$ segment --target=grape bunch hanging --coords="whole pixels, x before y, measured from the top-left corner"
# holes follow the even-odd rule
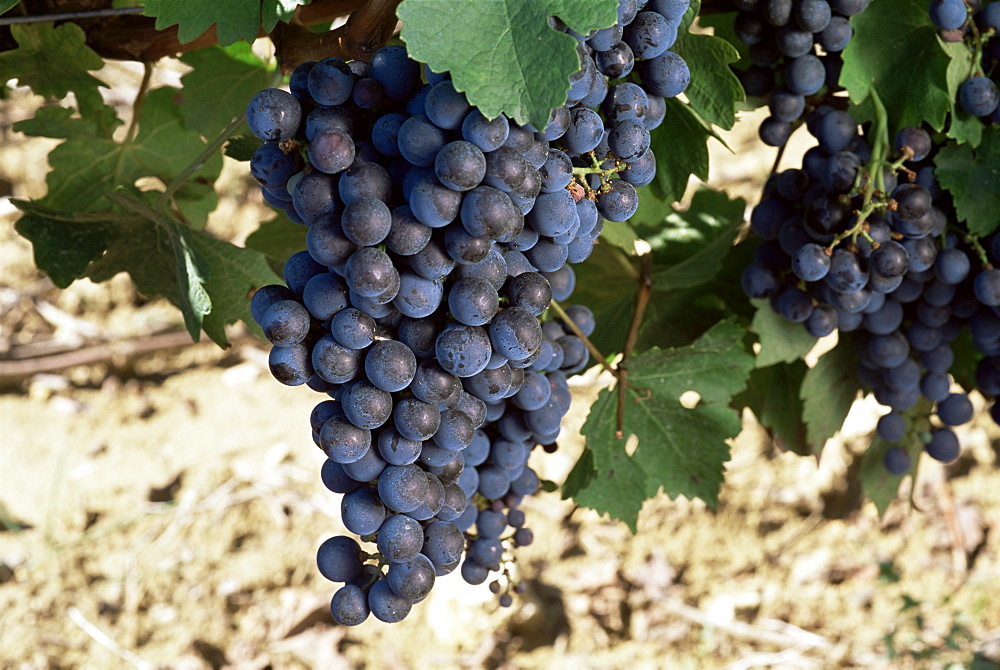
[[[566,377],[583,371],[590,357],[585,338],[596,328],[592,312],[582,304],[563,307],[576,285],[571,265],[586,260],[606,221],[628,220],[639,204],[635,187],[650,183],[657,169],[649,134],[665,117],[665,98],[683,92],[691,75],[681,56],[671,52],[688,0],[620,0],[617,25],[580,36],[554,18],[551,26],[576,38],[581,67],[569,83],[568,100],[542,129],[482,115],[453,85],[447,73],[435,73],[410,59],[402,46],[382,47],[368,63],[334,58],[300,64],[291,74],[289,90],[265,89],[246,107],[249,129],[265,143],[254,153],[250,168],[267,202],[307,228],[306,249],[291,256],[284,267],[285,285],[264,286],[252,296],[252,314],[271,344],[270,369],[277,381],[326,394],[310,416],[313,439],[327,457],[320,474],[328,490],[342,495],[342,521],[356,537],[332,536],[321,545],[316,561],[324,577],[343,584],[332,597],[331,612],[338,624],[359,625],[371,615],[384,622],[400,622],[428,594],[436,579],[457,569],[471,585],[487,582],[505,607],[518,589],[511,549],[533,541],[520,502],[539,488],[540,480],[527,461],[536,446],[553,451],[571,398]]]
[[[891,446],[885,453],[884,466],[894,474],[905,474],[912,465],[907,444],[920,444],[931,458],[948,463],[959,457],[960,443],[953,429],[973,419],[973,405],[965,389],[956,388],[951,373],[956,358],[951,344],[967,330],[975,347],[984,355],[975,372],[975,386],[990,400],[1000,394],[1000,233],[979,237],[959,220],[948,192],[938,185],[935,160],[945,141],[927,128],[910,126],[897,130],[892,148],[880,147],[873,125],[862,127],[845,107],[846,99],[827,95],[836,89],[836,77],[824,84],[817,75],[815,90],[797,91],[794,60],[811,55],[816,44],[826,50],[826,71],[839,73],[839,41],[834,50],[823,35],[835,18],[863,11],[868,3],[831,0],[824,15],[832,15],[806,55],[787,54],[786,39],[804,26],[775,23],[774,8],[783,3],[742,3],[736,27],[743,40],[754,44],[755,64],[743,77],[764,79],[766,44],[773,44],[786,60],[783,85],[770,95],[770,116],[759,128],[764,143],[782,146],[800,116],[818,143],[802,157],[802,166],[774,174],[751,217],[751,227],[761,241],[743,275],[743,289],[750,297],[769,299],[772,310],[819,338],[838,330],[844,343],[858,351],[858,378],[890,412],[880,418],[876,433]],[[938,28],[969,36],[971,71],[992,71],[991,58],[998,45],[992,23],[1000,14],[1000,3],[985,6],[968,22],[969,8],[960,0],[958,10],[937,0],[930,4],[930,18]],[[973,75],[959,88],[960,113],[987,118],[997,110],[997,88],[991,80]],[[800,16],[808,3],[802,1],[789,10],[789,17]],[[1000,424],[1000,405],[992,403],[992,417]],[[801,94],[821,93],[825,85],[827,94],[807,101]]]

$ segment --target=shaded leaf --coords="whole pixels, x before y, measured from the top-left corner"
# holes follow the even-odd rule
[[[672,202],[680,200],[683,196],[691,174],[703,180],[708,179],[709,161],[707,142],[712,135],[686,104],[672,98],[666,100],[666,114],[660,126],[651,132],[651,148],[657,158],[657,172],[649,188],[655,198],[661,201]]]
[[[818,452],[826,441],[840,430],[860,390],[860,383],[857,376],[857,355],[850,343],[850,338],[844,334],[835,348],[821,356],[816,365],[806,373],[801,386],[800,395],[803,402],[803,420],[807,427],[807,440],[813,451]]]
[[[802,324],[792,322],[774,312],[768,300],[752,300],[756,311],[749,329],[758,335],[760,346],[756,366],[762,368],[781,362],[791,363],[802,358],[815,345],[816,339],[805,330]]]
[[[64,23],[56,27],[51,23],[10,25],[11,35],[18,45],[17,49],[0,53],[0,82],[16,78],[22,86],[30,86],[34,93],[48,98],[61,99],[71,92],[75,93],[81,112],[89,112],[104,106],[98,88],[104,83],[90,75],[89,71],[100,70],[104,65],[103,59],[86,45],[86,35],[80,27],[73,23]]]
[[[951,192],[958,218],[967,223],[970,232],[979,236],[985,236],[1000,227],[1000,218],[997,214],[1000,210],[1000,129],[994,125],[983,132],[981,144],[977,147],[950,143],[942,147],[935,159],[936,165],[935,173],[941,186]]]
[[[209,2],[192,2],[188,0],[146,0],[144,15],[156,17],[155,29],[161,30],[176,24],[178,28],[178,39],[182,44],[190,42],[199,37],[215,23],[219,44],[225,46],[240,40],[251,42],[257,38],[261,25],[261,0],[213,0]]]
[[[803,404],[799,393],[808,367],[802,360],[791,363],[780,363],[762,368],[756,368],[751,372],[746,391],[733,399],[735,408],[749,407],[757,417],[758,421],[770,432],[779,449],[805,455],[812,453],[807,438],[806,427],[802,420]]]
[[[267,86],[269,73],[265,64],[254,55],[250,45],[241,41],[228,47],[216,47],[194,50],[184,55],[181,60],[194,68],[180,79],[183,87],[176,95],[186,127],[198,132],[208,139],[214,139],[231,121],[234,117],[245,112],[248,102],[254,94]]]
[[[682,31],[671,50],[682,56],[690,69],[691,80],[685,94],[693,111],[707,122],[726,129],[731,129],[736,121],[736,103],[746,100],[743,87],[729,65],[739,60],[739,52],[728,41],[709,35]]]

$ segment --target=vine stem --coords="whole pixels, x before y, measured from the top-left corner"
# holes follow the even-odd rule
[[[652,255],[647,252],[640,257],[640,274],[635,306],[622,354],[622,360],[617,364],[618,374],[618,397],[615,439],[624,439],[624,422],[625,394],[628,383],[628,372],[627,363],[637,340],[639,330],[651,297],[652,287],[651,269],[652,265]]]
[[[244,122],[244,117],[242,113],[235,116],[231,122],[220,133],[185,169],[172,180],[158,200],[156,206],[157,210],[164,211],[168,205],[171,198],[195,172],[201,169],[208,160],[216,153]],[[272,73],[267,86],[272,87],[276,86],[281,82],[282,76],[280,68],[276,68]]]
[[[636,272],[623,252],[618,247],[612,247],[613,256],[631,280],[635,281],[639,281],[640,277],[640,274]]]
[[[989,260],[987,253],[981,244],[978,237],[966,231],[960,230],[953,230],[957,233],[962,236],[965,242],[971,246],[977,255],[984,268],[989,269],[993,267]]]
[[[142,14],[144,7],[129,7],[125,8],[111,8],[83,11],[15,17],[6,17],[0,18],[0,26],[19,24],[27,24],[52,21],[72,21],[95,18]]]
[[[551,299],[550,305],[553,309],[575,335],[581,339],[587,348],[604,369],[612,375],[616,375],[616,369],[609,364],[603,355],[582,331],[578,327],[568,315],[559,303],[555,299]]]
[[[124,138],[119,147],[119,151],[113,172],[115,183],[119,182],[125,158],[125,150],[134,140],[138,132],[138,120],[141,115],[145,99],[149,89],[153,72],[153,64],[147,62],[143,64],[143,76],[133,104],[132,116]]]
[[[163,211],[167,206],[171,198],[195,172],[201,169],[204,165],[224,144],[231,136],[244,122],[244,117],[242,113],[237,115],[223,131],[176,177],[172,180],[158,200],[156,205],[156,209]]]
[[[867,231],[867,219],[876,209],[887,206],[885,202],[875,197],[877,193],[884,192],[884,168],[888,167],[895,172],[906,159],[908,154],[905,150],[897,162],[891,163],[886,159],[889,149],[887,112],[873,87],[872,96],[876,114],[873,131],[872,158],[858,173],[851,188],[851,193],[862,192],[862,204],[860,210],[856,210],[857,220],[849,229],[836,235],[827,248],[830,252],[846,238],[851,237],[852,241],[862,236],[877,249],[877,245]]]
[[[576,175],[599,174],[608,174],[619,171],[615,168],[611,168],[606,170],[598,167],[572,167],[572,174]]]

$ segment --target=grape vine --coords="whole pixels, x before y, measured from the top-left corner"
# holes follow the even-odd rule
[[[503,606],[517,594],[512,550],[533,540],[521,500],[542,486],[635,528],[644,501],[662,492],[716,503],[742,410],[749,407],[782,448],[813,455],[837,432],[858,395],[871,393],[886,408],[856,476],[883,512],[904,476],[917,474],[922,454],[946,463],[960,457],[964,425],[979,404],[1000,420],[1000,131],[998,1],[923,0],[611,0],[473,3],[420,0],[262,2],[241,13],[225,2],[203,7],[147,0],[140,14],[103,15],[100,2],[59,17],[55,2],[0,2],[0,69],[5,86],[27,87],[47,102],[13,130],[60,141],[49,155],[48,193],[35,200],[16,199],[16,230],[33,244],[36,264],[60,287],[128,272],[143,295],[164,297],[179,309],[188,333],[227,345],[237,321],[271,341],[270,366],[277,380],[326,394],[309,419],[314,439],[327,456],[320,479],[344,500],[343,524],[358,537],[334,536],[319,546],[319,573],[343,585],[331,605],[338,621],[397,620],[447,571],[489,584]],[[757,130],[763,145],[776,148],[775,167],[745,226],[743,201],[688,181],[709,178],[709,142],[736,124],[739,112],[766,106],[769,114]],[[581,457],[563,482],[540,482],[527,461],[555,448],[570,395],[566,377],[601,364],[614,380],[589,409]],[[244,161],[275,214],[238,246],[206,230],[224,157]],[[106,58],[143,61],[145,74],[125,118],[101,91]],[[188,68],[178,86],[154,84],[158,59],[177,55]],[[839,343],[809,368],[801,360],[818,339],[836,334]],[[794,140],[808,135],[815,146],[792,158]]]

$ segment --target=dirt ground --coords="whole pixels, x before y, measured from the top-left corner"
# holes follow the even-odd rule
[[[326,537],[342,532],[338,497],[325,491],[317,476],[323,457],[310,441],[307,415],[319,398],[307,390],[283,387],[268,376],[265,347],[237,327],[228,352],[207,343],[168,347],[139,356],[118,352],[102,362],[31,376],[0,391],[0,668],[481,668],[996,668],[1000,657],[1000,432],[981,416],[964,432],[965,457],[948,469],[928,463],[922,478],[880,519],[871,503],[856,504],[844,476],[864,447],[876,415],[871,401],[858,401],[843,435],[830,442],[821,462],[775,451],[749,413],[734,447],[719,507],[661,497],[646,503],[635,537],[624,527],[544,492],[524,504],[537,541],[517,554],[516,573],[528,591],[503,610],[485,587],[469,587],[457,573],[441,579],[404,622],[390,626],[372,620],[354,630],[336,627],[327,613],[334,586],[315,572],[315,550]],[[82,281],[61,292],[32,267],[30,245],[11,230],[16,215],[4,197],[0,207],[0,360],[145,338],[178,330],[180,315],[160,301],[138,297],[125,276],[99,286]],[[9,129],[37,100],[3,102],[0,174],[18,198],[44,193],[44,145]],[[546,478],[560,483],[581,449],[578,429],[602,379],[593,371],[571,383],[577,400],[557,454],[534,453],[532,465]],[[774,155],[745,156],[754,133],[727,136],[739,159],[718,148],[712,182],[749,198],[757,191]],[[209,228],[232,238],[246,234],[263,213],[238,165],[224,176],[225,199]]]

